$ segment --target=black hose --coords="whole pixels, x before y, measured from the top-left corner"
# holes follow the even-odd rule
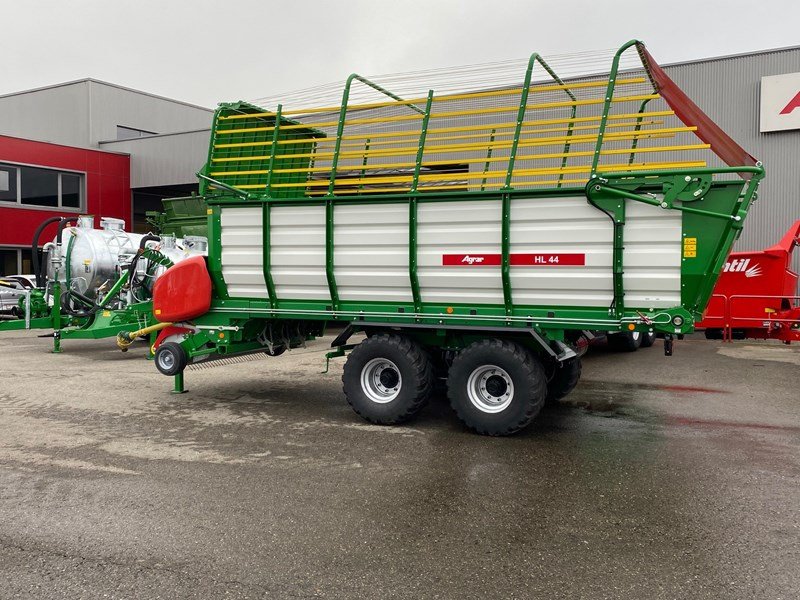
[[[51,217],[45,220],[39,225],[34,234],[31,247],[32,255],[32,263],[34,270],[35,279],[37,288],[41,288],[44,287],[43,276],[41,266],[41,261],[39,255],[39,238],[46,227],[51,224],[64,219],[64,217],[57,216],[59,217]]]
[[[77,221],[77,219],[73,217],[62,217],[59,224],[56,242],[59,248],[62,244],[62,240],[63,232],[64,228],[68,222]]]
[[[74,290],[66,290],[61,294],[60,301],[61,307],[63,312],[71,316],[78,317],[90,317],[101,308],[94,301]],[[83,310],[76,308],[71,301],[73,298],[77,300],[87,307]]]
[[[151,233],[147,233],[140,241],[140,245],[131,262],[128,268],[128,282],[130,286],[141,283],[136,278],[136,268],[139,259],[144,252],[146,243],[150,241],[160,241],[161,237]]]

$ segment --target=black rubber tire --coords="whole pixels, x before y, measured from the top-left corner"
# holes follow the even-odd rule
[[[173,376],[183,372],[188,363],[188,358],[184,349],[180,344],[173,342],[165,342],[159,346],[154,355],[154,361],[159,372],[168,376]]]
[[[517,343],[498,339],[487,339],[473,343],[457,354],[449,370],[448,379],[448,395],[452,407],[461,421],[471,430],[482,435],[499,436],[511,435],[527,427],[543,407],[547,393],[547,378],[543,367],[534,354]],[[500,412],[492,413],[482,411],[469,399],[468,384],[470,375],[478,368],[485,365],[495,365],[505,370],[514,386],[514,393],[508,406]]]
[[[577,385],[580,379],[582,368],[581,358],[577,356],[569,360],[556,365],[554,373],[547,385],[547,391],[546,404],[551,405],[557,404],[559,400],[567,396]]]
[[[643,348],[647,348],[652,347],[655,342],[656,338],[656,334],[653,332],[642,333],[642,337],[640,347]]]
[[[401,335],[382,333],[377,333],[364,340],[350,353],[344,366],[342,380],[345,397],[355,412],[364,419],[372,423],[383,425],[389,425],[401,423],[410,419],[420,411],[431,396],[434,381],[433,368],[427,355],[421,347],[411,340]],[[362,371],[369,362],[377,358],[385,358],[394,363],[400,373],[401,381],[399,394],[392,401],[380,403],[369,398],[362,387],[361,378]]]
[[[723,340],[723,329],[711,329],[706,329],[704,333],[706,339],[711,340]]]
[[[643,338],[643,334],[639,332],[632,332],[625,332],[610,334],[608,336],[608,341],[609,347],[616,351],[625,352],[634,352],[640,347]]]

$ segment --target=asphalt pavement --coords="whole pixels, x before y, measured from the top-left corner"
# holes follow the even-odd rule
[[[751,342],[722,343],[690,338],[676,344],[674,357],[664,358],[661,344],[626,355],[597,349],[585,358],[582,383],[560,406],[546,410],[528,430],[512,438],[486,438],[465,431],[443,398],[434,399],[415,421],[399,427],[376,427],[358,419],[341,393],[341,358],[323,375],[328,337],[281,356],[186,372],[187,394],[170,395],[171,383],[143,358],[144,344],[122,355],[109,340],[64,342],[62,355],[50,354],[51,341],[26,332],[0,333],[0,598],[101,598],[130,599],[301,598],[786,599],[800,598],[800,347]]]

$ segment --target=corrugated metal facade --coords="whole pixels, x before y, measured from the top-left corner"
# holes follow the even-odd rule
[[[203,167],[207,159],[210,129],[152,136],[115,141],[101,142],[99,147],[104,150],[131,154],[131,188],[145,188],[159,186],[168,186],[197,183],[196,173]]]
[[[800,130],[765,133],[759,133],[760,85],[763,76],[800,72],[800,47],[665,66],[665,71],[706,113],[744,148],[764,163],[768,175],[759,188],[759,199],[751,211],[743,233],[736,246],[735,250],[757,250],[773,245],[796,219],[800,219]],[[800,252],[795,252],[795,269],[800,268]]]
[[[209,126],[212,110],[108,83],[90,79],[78,81],[0,96],[0,134],[85,148],[96,148],[100,141],[117,139],[117,125],[161,134],[194,130]]]

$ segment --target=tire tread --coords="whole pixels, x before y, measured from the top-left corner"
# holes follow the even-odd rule
[[[512,435],[527,427],[543,407],[547,393],[546,377],[542,365],[531,352],[514,342],[495,338],[482,340],[471,345],[457,355],[453,362],[451,370],[457,366],[459,362],[463,360],[466,352],[488,350],[494,353],[509,353],[523,368],[527,379],[531,386],[532,395],[537,401],[528,403],[526,411],[518,421],[508,425],[505,429],[495,430],[487,428],[486,424],[474,423],[469,415],[462,410],[460,404],[453,399],[458,390],[453,389],[453,381],[448,377],[448,394],[451,406],[460,420],[469,428],[479,434],[498,437]]]
[[[430,397],[434,382],[433,370],[430,361],[422,348],[407,337],[394,334],[380,333],[370,336],[363,341],[351,352],[350,357],[357,353],[369,351],[370,348],[385,344],[394,347],[409,358],[412,368],[417,375],[418,382],[414,391],[414,399],[404,412],[390,419],[378,418],[365,412],[358,407],[347,392],[346,378],[349,374],[346,362],[342,376],[343,390],[348,403],[356,414],[370,423],[385,425],[399,424],[408,420],[417,414],[424,406]]]

